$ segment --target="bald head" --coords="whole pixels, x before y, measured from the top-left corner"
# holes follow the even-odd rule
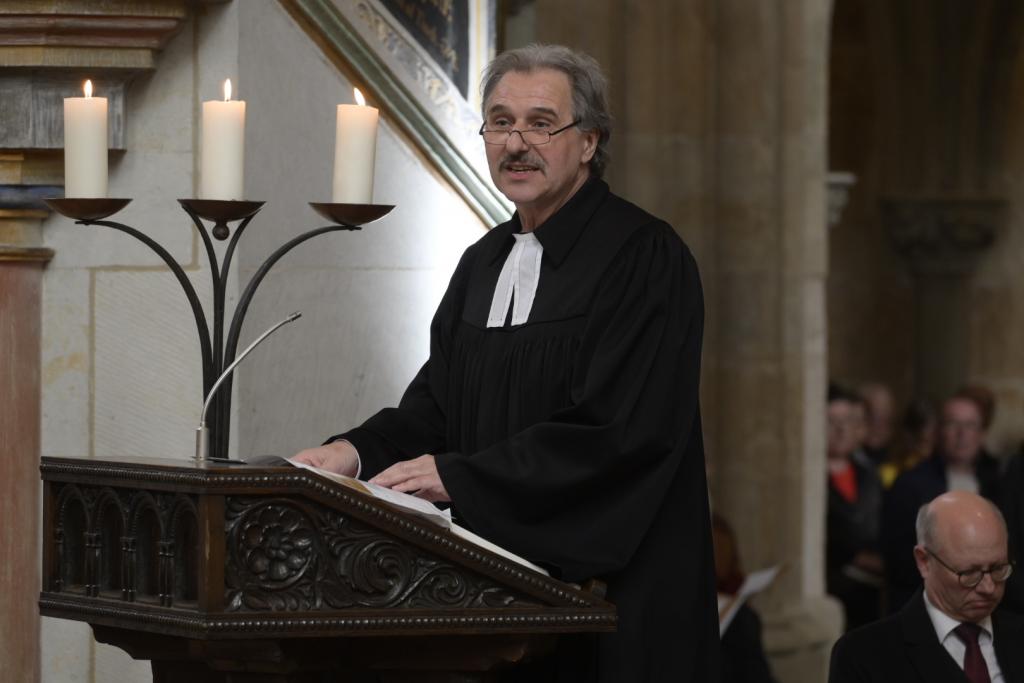
[[[936,607],[958,621],[978,622],[990,615],[1002,598],[1005,584],[992,578],[993,573],[1008,562],[1007,529],[1002,514],[991,502],[973,493],[954,491],[939,496],[921,508],[917,522],[918,545],[914,548],[915,560],[924,582],[927,596]],[[973,570],[985,571],[980,583],[975,586],[964,586],[958,575]]]
[[[997,541],[1001,537],[1005,543],[1007,533],[1004,519],[998,508],[990,501],[978,495],[964,491],[953,491],[940,495],[920,508],[917,520],[917,542],[937,552],[944,550],[948,543],[960,544],[976,539],[993,539]]]

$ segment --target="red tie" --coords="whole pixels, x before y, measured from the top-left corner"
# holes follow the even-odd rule
[[[967,646],[963,664],[963,668],[967,678],[972,683],[991,683],[989,672],[978,641],[981,627],[973,623],[962,623],[953,630],[957,637]]]

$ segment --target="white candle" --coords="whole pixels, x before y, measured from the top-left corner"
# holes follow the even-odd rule
[[[106,98],[92,97],[92,80],[87,80],[84,87],[85,97],[64,98],[64,146],[65,168],[65,196],[71,198],[106,198],[108,183],[108,163],[107,120],[108,102]]]
[[[224,101],[204,101],[202,111],[202,136],[200,186],[200,199],[243,200],[244,168],[244,139],[246,102],[242,101],[231,101],[231,83],[229,78],[224,85]]]
[[[372,204],[376,142],[379,113],[378,109],[366,106],[362,95],[358,89],[353,89],[358,105],[341,104],[337,106],[336,135],[332,200],[335,203]]]

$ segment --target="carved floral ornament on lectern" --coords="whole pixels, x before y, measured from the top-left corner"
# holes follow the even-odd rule
[[[226,515],[229,552],[226,572],[227,604],[228,611],[309,611],[363,607],[367,608],[538,607],[542,604],[506,589],[480,576],[470,575],[442,559],[413,549],[374,529],[329,509],[304,505],[286,498],[270,500],[238,497],[228,499]]]

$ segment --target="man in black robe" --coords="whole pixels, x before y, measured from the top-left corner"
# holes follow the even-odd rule
[[[610,127],[604,77],[594,60],[559,46],[532,46],[500,55],[485,73],[482,134],[494,183],[517,207],[512,220],[496,227],[464,253],[432,322],[430,356],[396,407],[383,410],[361,426],[295,456],[304,461],[436,501],[450,501],[457,519],[484,537],[550,569],[554,576],[572,582],[601,577],[619,614],[617,633],[563,638],[555,657],[511,674],[524,681],[703,682],[718,680],[718,631],[708,503],[698,398],[703,310],[701,286],[693,256],[669,225],[613,194],[602,180]]]

